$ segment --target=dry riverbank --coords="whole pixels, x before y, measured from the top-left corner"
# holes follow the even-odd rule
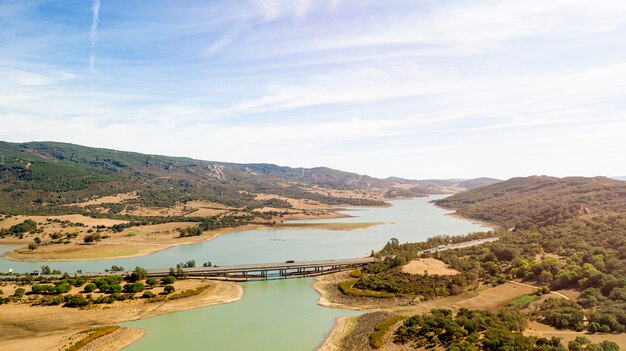
[[[93,305],[86,309],[65,308],[58,306],[31,306],[26,303],[13,303],[0,305],[0,344],[3,351],[24,350],[24,346],[33,343],[40,346],[32,349],[45,350],[58,350],[60,345],[67,345],[74,334],[90,326],[99,325],[114,324],[217,304],[231,303],[240,300],[243,296],[243,289],[240,285],[230,282],[214,281],[185,280],[176,282],[178,291],[197,288],[209,284],[209,288],[194,296],[175,300],[152,303],[146,303],[143,299],[119,302],[108,305]],[[138,341],[137,332],[126,332],[118,338],[125,347],[124,341]]]
[[[208,231],[199,236],[179,237],[176,228],[194,225],[196,223],[180,222],[169,223],[129,228],[118,234],[114,234],[109,238],[95,244],[73,243],[61,245],[51,245],[41,246],[33,251],[23,247],[5,253],[3,257],[10,260],[31,262],[44,261],[71,261],[117,259],[149,255],[175,246],[209,241],[221,235],[236,232],[264,229],[287,230],[310,229],[338,231],[358,230],[365,229],[375,225],[386,224],[381,222],[347,223],[340,222],[334,223],[291,223],[272,225],[249,225]],[[4,244],[9,245],[24,244],[24,240],[14,239],[9,239],[5,241],[0,240],[0,245]],[[316,219],[329,218],[324,216]],[[346,216],[339,214],[340,218]]]

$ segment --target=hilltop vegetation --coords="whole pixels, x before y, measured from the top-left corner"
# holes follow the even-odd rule
[[[49,142],[12,143],[0,142],[0,154],[3,160],[0,164],[0,213],[11,214],[38,214],[45,215],[79,213],[89,214],[98,213],[115,214],[120,212],[128,205],[149,206],[167,208],[179,203],[200,200],[231,207],[249,210],[266,206],[283,208],[288,205],[275,198],[269,203],[255,200],[256,194],[273,194],[295,199],[306,199],[329,205],[382,205],[385,197],[416,196],[447,191],[451,188],[478,183],[497,181],[482,178],[478,180],[416,181],[396,178],[382,179],[321,167],[311,169],[283,167],[270,164],[240,164],[197,160],[188,158],[162,156],[87,147],[65,143]],[[91,198],[133,192],[138,196],[124,202],[79,207],[66,205],[85,201]]]
[[[147,206],[169,207],[181,201],[203,200],[234,207],[265,206],[254,199],[256,193],[271,193],[298,198],[310,199],[328,204],[381,205],[382,201],[363,198],[345,198],[308,191],[307,186],[316,185],[337,189],[357,189],[378,186],[385,182],[368,177],[327,169],[295,169],[270,165],[242,165],[194,160],[187,158],[160,156],[85,147],[76,145],[50,142],[16,144],[0,142],[0,153],[5,161],[0,165],[0,176],[3,181],[0,187],[0,211],[11,214],[61,214],[87,212],[94,209],[62,206],[96,197],[136,191],[139,195],[137,199],[129,202]]]
[[[425,299],[456,294],[480,285],[495,285],[514,280],[541,287],[539,295],[513,302],[522,311],[524,319],[529,318],[558,328],[593,333],[626,333],[626,182],[604,178],[557,178],[545,177],[514,178],[514,179],[468,191],[437,201],[439,205],[455,209],[464,216],[494,223],[503,228],[491,233],[477,233],[462,237],[434,237],[423,243],[401,243],[391,240],[376,256],[388,258],[361,269],[364,274],[352,283],[354,297],[367,296],[368,291],[396,296],[409,292]],[[498,349],[507,345],[512,349],[565,350],[559,340],[528,338],[519,333],[525,327],[507,325],[512,319],[501,321],[492,312],[466,311],[456,316],[444,311],[434,311],[427,315],[418,315],[409,319],[395,333],[397,342],[408,342],[418,346],[443,347],[449,350]],[[413,276],[401,272],[401,266],[418,256],[418,251],[449,243],[479,238],[488,235],[499,236],[499,241],[461,249],[426,253],[425,256],[441,260],[460,273],[454,278],[441,276],[434,283],[429,275]],[[567,345],[570,350],[594,349],[601,350],[618,350],[613,343],[591,344],[582,338]],[[572,300],[544,298],[534,303],[542,293],[562,289],[578,290],[581,294]],[[468,313],[481,320],[484,329],[477,335],[465,328]],[[491,319],[496,325],[484,322]]]
[[[524,178],[513,178],[504,182],[497,183],[454,195],[436,202],[439,206],[455,209],[459,214],[472,218],[497,223],[506,228],[536,228],[560,224],[570,219],[597,215],[620,214],[626,213],[626,182],[602,177],[589,178],[577,177],[558,178],[543,176],[535,176]]]

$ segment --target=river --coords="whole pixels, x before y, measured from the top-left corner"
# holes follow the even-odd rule
[[[81,269],[85,271],[101,271],[113,264],[129,269],[139,266],[150,268],[166,268],[194,258],[198,264],[207,261],[220,265],[243,263],[279,262],[287,260],[315,260],[357,257],[381,248],[390,238],[395,237],[401,242],[417,242],[438,234],[458,235],[488,229],[446,214],[449,212],[428,203],[439,195],[423,198],[390,201],[392,207],[348,209],[345,213],[355,217],[327,220],[333,222],[384,222],[388,224],[374,226],[364,230],[346,231],[311,230],[307,229],[289,230],[262,229],[225,234],[207,242],[178,246],[146,256],[125,259],[70,262],[18,262],[0,259],[0,271],[6,271],[10,268],[22,272],[35,270],[45,263],[54,269],[71,272]],[[322,340],[339,316],[354,315],[358,312],[322,307],[316,304],[318,296],[311,286],[314,280],[308,278],[244,283],[244,299],[233,304],[212,306],[160,316],[124,324],[125,326],[145,328],[147,332],[144,338],[126,349],[130,351],[178,348],[182,350],[214,350],[219,351],[238,350],[282,351],[313,350]],[[0,248],[1,253],[11,248]]]

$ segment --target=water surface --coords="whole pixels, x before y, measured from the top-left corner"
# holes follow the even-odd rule
[[[441,234],[458,235],[487,229],[448,215],[448,212],[429,203],[434,197],[391,201],[393,207],[348,209],[345,213],[355,217],[325,220],[321,222],[388,222],[388,224],[352,231],[335,231],[307,229],[291,230],[263,229],[226,234],[206,242],[179,246],[146,256],[123,259],[70,262],[17,262],[0,259],[0,271],[11,269],[24,272],[34,270],[45,264],[54,269],[70,272],[80,269],[84,271],[101,271],[113,264],[129,269],[138,266],[149,268],[166,268],[193,258],[198,263],[209,261],[219,265],[246,263],[281,262],[287,260],[309,260],[353,258],[381,248],[392,236],[403,242],[423,241],[430,236]],[[126,349],[132,351],[170,350],[257,351],[287,351],[312,350],[322,342],[337,317],[357,314],[357,312],[323,307],[315,304],[319,296],[311,287],[313,279],[307,278],[244,283],[245,292],[242,300],[231,304],[212,306],[160,316],[123,324],[127,326],[145,328],[146,336]],[[12,248],[0,248],[0,253]]]
[[[457,235],[477,231],[485,231],[484,227],[447,215],[448,212],[429,203],[435,197],[391,201],[392,207],[350,209],[343,212],[355,217],[347,218],[319,220],[323,222],[388,222],[389,224],[373,226],[367,229],[350,231],[336,231],[309,229],[286,230],[268,229],[242,231],[222,235],[212,240],[200,243],[176,246],[150,255],[123,259],[58,262],[54,261],[42,262],[25,262],[11,261],[0,257],[0,271],[5,272],[12,268],[16,272],[28,272],[39,268],[44,264],[59,270],[70,273],[80,269],[84,272],[93,271],[103,271],[114,264],[129,269],[139,266],[149,268],[164,268],[173,267],[178,263],[193,259],[199,264],[209,261],[218,265],[278,262],[289,260],[316,260],[358,257],[381,248],[392,237],[398,238],[401,242],[413,242],[422,241],[431,236],[441,234]],[[15,247],[0,247],[1,254]]]

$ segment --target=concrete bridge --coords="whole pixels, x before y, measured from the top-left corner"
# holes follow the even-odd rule
[[[298,277],[312,276],[356,268],[375,261],[377,259],[370,257],[365,258],[347,259],[308,261],[289,261],[278,263],[271,263],[249,264],[224,266],[204,267],[182,268],[188,277],[210,277],[216,279],[235,280],[264,279]],[[147,269],[148,276],[155,277],[163,277],[171,274],[169,269]]]

